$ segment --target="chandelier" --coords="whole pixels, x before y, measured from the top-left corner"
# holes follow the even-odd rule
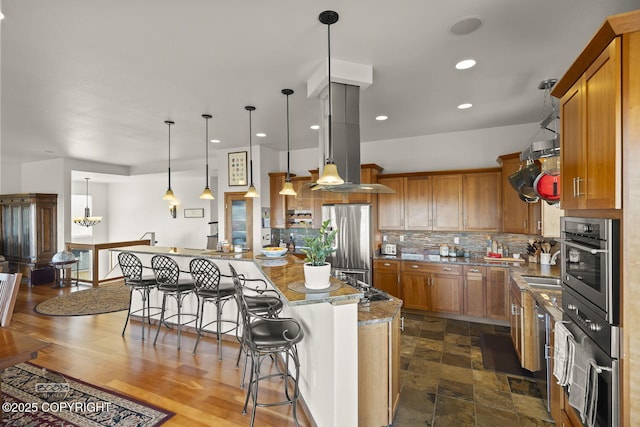
[[[86,206],[84,212],[84,217],[74,217],[72,222],[81,226],[88,227],[94,226],[102,221],[102,217],[91,217],[90,212],[88,200],[89,196],[88,191],[88,182],[90,178],[84,178],[86,181]]]

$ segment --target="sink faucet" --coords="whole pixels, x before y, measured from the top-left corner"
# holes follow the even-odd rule
[[[556,265],[556,260],[558,256],[559,256],[561,251],[559,250],[552,255],[550,262],[550,265]]]

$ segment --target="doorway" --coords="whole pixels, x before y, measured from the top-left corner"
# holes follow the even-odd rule
[[[253,210],[253,199],[244,197],[245,192],[229,192],[224,194],[225,206],[225,236],[231,245],[240,245],[244,248],[252,250],[252,240],[253,228],[252,224]]]

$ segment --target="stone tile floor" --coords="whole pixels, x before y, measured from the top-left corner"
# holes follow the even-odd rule
[[[401,350],[401,389],[399,406],[393,425],[397,427],[434,426],[475,426],[480,427],[511,426],[551,426],[555,425],[546,409],[535,381],[525,377],[513,376],[483,368],[479,338],[482,333],[509,334],[509,327],[498,326],[441,318],[420,314],[403,313],[405,330],[402,335]]]

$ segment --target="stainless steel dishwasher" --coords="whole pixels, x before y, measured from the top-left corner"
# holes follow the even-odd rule
[[[539,385],[539,388],[548,411],[550,412],[550,404],[549,397],[550,393],[551,377],[552,373],[550,367],[551,360],[550,347],[552,349],[550,325],[551,327],[550,315],[540,304],[536,302],[535,310],[537,322],[536,323],[537,338],[539,344],[540,370],[534,373]]]

